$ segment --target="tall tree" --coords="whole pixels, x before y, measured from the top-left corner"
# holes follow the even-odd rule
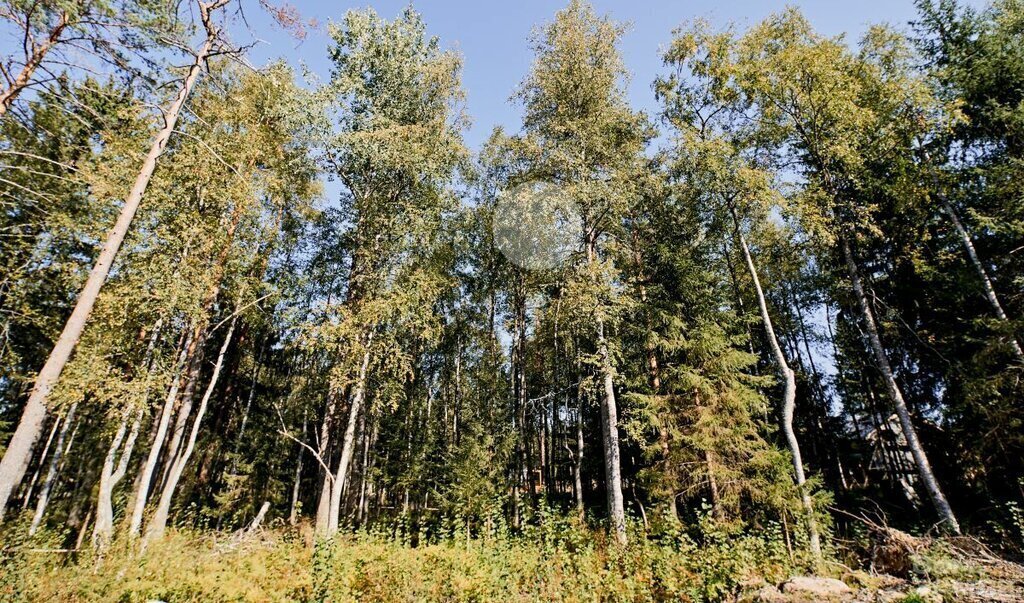
[[[219,50],[220,31],[214,20],[215,12],[225,6],[229,0],[215,0],[209,3],[199,2],[198,7],[205,38],[175,97],[162,113],[163,125],[157,132],[134,184],[126,199],[115,225],[108,235],[72,312],[51,353],[36,379],[17,428],[0,463],[0,519],[14,488],[20,483],[29,463],[33,448],[45,421],[49,394],[71,356],[88,320],[100,292],[145,193],[159,158],[170,139],[182,108],[193,88],[209,56]]]
[[[767,135],[798,158],[811,182],[804,214],[827,239],[836,242],[839,266],[845,269],[875,363],[899,420],[920,477],[942,521],[952,532],[959,532],[959,525],[932,469],[889,358],[862,277],[861,261],[854,254],[853,243],[874,228],[871,205],[864,184],[871,162],[889,156],[905,142],[907,131],[896,126],[917,124],[907,116],[919,110],[924,90],[920,84],[901,76],[898,70],[901,40],[878,28],[866,37],[860,57],[852,55],[840,40],[829,40],[816,35],[803,17],[793,10],[767,20],[740,39],[735,49],[738,88],[759,111]]]
[[[328,170],[344,184],[341,218],[347,222],[343,250],[348,262],[343,301],[332,306],[324,334],[338,344],[339,359],[331,389],[347,398],[347,417],[339,421],[336,404],[329,404],[323,419],[322,433],[340,435],[330,438],[339,458],[324,479],[317,520],[318,532],[329,536],[338,530],[342,501],[356,447],[356,430],[365,409],[367,381],[377,351],[389,347],[388,320],[413,318],[417,310],[430,314],[431,303],[424,304],[437,283],[420,270],[419,258],[431,251],[430,240],[451,200],[447,187],[464,154],[460,133],[464,123],[459,105],[461,58],[441,49],[438,39],[426,36],[422,18],[409,8],[396,19],[388,22],[372,11],[349,11],[342,22],[332,29],[332,80],[324,90],[337,112],[336,130],[329,139],[324,159]]]
[[[517,93],[525,108],[524,128],[528,136],[536,137],[543,158],[534,171],[541,179],[557,186],[579,206],[582,230],[579,237],[584,253],[575,267],[569,287],[593,317],[590,337],[594,345],[594,361],[597,370],[608,511],[614,540],[623,545],[627,540],[622,483],[618,404],[615,385],[615,351],[611,337],[624,294],[616,284],[616,270],[608,241],[620,230],[625,210],[637,197],[632,178],[644,165],[641,154],[651,132],[644,117],[628,108],[623,88],[626,75],[617,45],[625,29],[607,18],[597,16],[590,4],[575,0],[534,36],[535,66]]]
[[[655,84],[658,94],[664,99],[666,120],[676,128],[675,172],[685,176],[689,186],[710,198],[708,204],[719,220],[731,224],[735,241],[749,275],[771,357],[783,382],[781,413],[783,430],[792,459],[795,479],[807,519],[811,552],[818,561],[821,557],[820,536],[806,479],[803,458],[793,423],[797,392],[796,376],[781,346],[745,231],[753,224],[769,220],[769,211],[782,205],[782,199],[774,190],[771,176],[755,164],[760,160],[755,131],[744,124],[742,105],[729,104],[729,99],[716,97],[716,91],[727,85],[715,62],[715,49],[728,42],[726,37],[710,35],[699,25],[691,31],[679,31],[665,57],[665,63],[675,71]]]

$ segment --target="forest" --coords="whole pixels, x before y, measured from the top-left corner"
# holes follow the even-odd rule
[[[343,7],[328,25],[266,0],[0,0],[0,29],[13,40],[0,68],[0,601],[1024,601],[1024,318],[1024,0],[916,0],[913,22],[870,26],[861,37],[823,35],[796,7],[740,27],[694,18],[673,29],[652,88],[658,112],[631,107],[621,43],[629,27],[580,0],[561,3],[521,46],[532,62],[525,79],[507,82],[522,123],[493,129],[479,150],[470,148],[462,55],[436,36],[413,5],[396,15]],[[331,72],[318,80],[295,60],[253,65],[248,19],[258,11],[294,41],[325,27],[330,47],[300,47],[329,58]]]

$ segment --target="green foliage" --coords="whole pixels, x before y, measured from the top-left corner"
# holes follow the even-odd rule
[[[109,601],[264,601],[307,600],[310,594],[310,550],[293,535],[284,535],[271,541],[251,543],[235,546],[220,544],[211,539],[185,533],[175,533],[147,550],[145,557],[140,558],[127,543],[115,543],[101,558],[89,552],[64,564],[49,555],[27,554],[19,577],[24,590],[22,600]]]
[[[639,542],[625,549],[608,547],[603,537],[555,515],[547,515],[541,527],[516,539],[498,534],[470,539],[457,532],[411,548],[388,535],[361,532],[307,546],[291,531],[275,531],[253,540],[236,543],[199,534],[177,533],[152,546],[142,558],[117,543],[100,558],[87,554],[64,563],[47,555],[23,555],[19,561],[5,560],[5,576],[17,576],[24,601],[143,601],[147,600],[260,601],[391,601],[402,600],[451,601],[542,600],[567,601],[716,601],[739,594],[745,580],[756,575],[774,581],[788,574],[790,567],[777,531],[758,535],[718,531],[707,534],[699,547],[687,536]]]
[[[136,141],[141,129],[129,91],[113,82],[84,81],[77,85],[69,85],[68,93],[80,99],[76,101],[58,92],[41,94],[32,105],[28,123],[6,118],[0,125],[0,155],[4,162],[4,185],[0,198],[3,209],[0,226],[7,235],[1,241],[0,286],[3,301],[2,328],[5,343],[0,350],[0,368],[5,396],[17,396],[26,385],[24,377],[34,371],[48,352],[49,342],[57,335],[77,289],[85,279],[81,258],[91,256],[93,243],[102,231],[97,225],[112,218],[113,204],[107,197],[90,203],[91,174],[109,153],[113,153],[122,139]]]
[[[79,410],[59,464],[41,441],[13,504],[32,510],[44,482],[52,487],[40,537],[26,538],[25,513],[7,510],[0,593],[32,600],[728,600],[757,578],[775,582],[810,568],[808,514],[823,532],[826,559],[845,538],[868,548],[867,534],[847,517],[877,510],[905,528],[929,529],[908,459],[857,301],[851,297],[842,243],[850,245],[888,356],[933,466],[965,524],[1009,551],[1021,551],[1024,381],[1012,344],[1022,328],[1024,133],[1024,2],[1000,0],[978,10],[922,0],[914,39],[888,27],[871,27],[859,41],[823,36],[794,8],[746,28],[693,22],[676,31],[653,89],[661,105],[657,121],[630,106],[621,42],[627,29],[582,0],[573,0],[531,36],[534,63],[512,98],[523,109],[521,128],[495,130],[476,157],[467,150],[463,58],[445,47],[411,6],[390,20],[369,9],[348,11],[329,27],[329,78],[302,86],[284,61],[249,70],[221,57],[211,60],[183,112],[76,350],[53,391],[45,433],[72,403]],[[67,65],[67,72],[19,100],[0,128],[0,451],[136,173],[165,91]],[[175,495],[171,538],[148,543],[144,556],[119,535],[106,551],[86,551],[101,470],[129,426],[138,436],[113,497],[115,531],[122,532],[144,458],[158,448],[155,482],[161,482],[184,435],[196,428],[197,444]],[[495,233],[500,206],[520,187],[553,186],[582,218],[566,236],[576,243],[563,265],[535,268],[503,255]],[[125,23],[127,49],[187,33],[162,20],[166,6],[145,2],[45,3],[5,2],[40,36],[64,10],[75,20],[138,8]],[[794,369],[795,418],[813,511],[808,513],[797,487],[783,417],[780,355]],[[604,454],[617,447],[630,546],[612,547],[603,529],[609,483]],[[341,537],[313,542],[306,525],[335,480],[346,478],[338,493]],[[974,576],[947,554],[915,560],[924,575],[954,579]],[[132,59],[128,70],[155,82],[168,78],[156,65]],[[212,369],[229,323],[235,327],[215,383]],[[226,532],[248,526],[265,502],[270,510],[253,534]],[[620,411],[618,431],[608,429],[611,399]],[[32,549],[79,549],[59,558]],[[202,419],[190,414],[207,390]],[[169,435],[156,439],[165,408]],[[996,292],[1007,316],[992,311]],[[519,223],[529,239],[534,218]]]

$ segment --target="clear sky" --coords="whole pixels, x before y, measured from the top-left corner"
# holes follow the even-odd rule
[[[487,0],[417,0],[411,4],[423,15],[430,33],[439,37],[444,47],[456,49],[465,57],[463,82],[467,95],[467,110],[473,123],[466,140],[476,150],[497,124],[513,131],[518,130],[519,110],[508,98],[529,69],[532,57],[527,43],[532,27],[549,21],[567,2],[551,0],[517,0],[510,2]],[[630,0],[592,0],[597,10],[632,25],[621,45],[624,58],[632,76],[628,94],[635,108],[657,113],[650,82],[661,72],[660,49],[668,43],[673,29],[691,19],[702,16],[718,26],[731,22],[741,26],[752,24],[790,4],[800,8],[819,32],[830,36],[844,33],[854,42],[870,24],[884,22],[903,29],[916,16],[912,0],[817,0],[800,2],[777,0]],[[275,57],[285,57],[293,64],[301,61],[325,80],[328,75],[326,24],[339,19],[347,9],[370,6],[386,18],[392,18],[410,3],[406,0],[380,0],[353,2],[329,2],[310,0],[290,0],[305,18],[314,18],[321,26],[300,43],[270,26],[265,15],[255,15],[255,5],[247,11],[257,37],[266,40],[249,55],[256,65]],[[968,4],[980,6],[983,0],[968,0]]]

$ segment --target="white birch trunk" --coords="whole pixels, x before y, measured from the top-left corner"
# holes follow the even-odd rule
[[[583,497],[582,467],[584,451],[583,414],[584,405],[583,402],[583,388],[581,384],[579,388],[576,428],[576,449],[573,458],[573,472],[575,500],[577,515],[580,522],[585,521],[585,509]]]
[[[198,3],[207,34],[190,67],[183,82],[170,106],[163,112],[164,124],[155,137],[134,184],[129,193],[113,228],[109,233],[71,314],[46,362],[38,375],[15,432],[0,463],[0,521],[13,491],[21,481],[31,459],[33,448],[43,428],[47,412],[47,404],[50,393],[70,358],[84,329],[119,250],[141,202],[157,164],[173,132],[181,110],[191,92],[208,57],[214,49],[218,33],[210,18],[210,11],[224,6],[229,0],[215,0],[212,4]]]
[[[628,540],[626,529],[622,485],[618,428],[617,406],[614,388],[612,363],[607,342],[605,338],[604,321],[598,312],[595,318],[597,351],[600,359],[601,392],[599,392],[604,460],[604,468],[609,519],[614,540],[618,545],[625,545]],[[592,232],[587,239],[587,260],[592,266],[596,260],[596,243]]]
[[[185,439],[188,419],[191,415],[195,394],[195,389],[200,376],[204,352],[203,348],[208,336],[205,327],[197,328],[192,344],[194,353],[190,354],[183,379],[184,388],[180,396],[175,401],[178,405],[177,414],[174,425],[169,434],[165,456],[165,462],[161,479],[158,483],[160,488],[166,484],[174,462]]]
[[[610,355],[604,333],[604,319],[597,318],[598,349],[601,360],[603,395],[601,399],[602,431],[604,447],[606,488],[610,522],[615,542],[620,545],[626,545],[628,540],[626,530],[620,461],[619,437],[617,423],[617,409]]]
[[[98,492],[96,514],[92,538],[94,547],[101,549],[109,543],[113,535],[114,525],[113,502],[113,490],[124,476],[140,429],[149,395],[149,388],[154,370],[153,355],[163,322],[161,317],[154,326],[144,358],[146,373],[142,397],[135,409],[127,408],[122,411],[121,421],[105,457],[101,472]],[[128,436],[122,452],[121,446],[127,432]],[[129,430],[129,419],[134,416]]]
[[[920,477],[940,518],[951,532],[960,535],[960,526],[931,468],[930,463],[918,437],[916,429],[911,421],[909,410],[897,383],[886,353],[882,345],[878,328],[861,281],[859,272],[848,241],[844,236],[841,243],[845,264],[859,308],[863,317],[868,336],[869,344],[875,357],[876,363],[896,412]]]
[[[972,265],[982,282],[986,297],[998,319],[1005,323],[1010,322],[1002,306],[988,273],[978,255],[970,235],[953,208],[947,201],[943,200],[942,204],[945,211],[950,217],[965,249]],[[1010,340],[1010,346],[1018,362],[1024,364],[1024,351],[1018,339],[1011,333]]]
[[[151,484],[167,432],[179,389],[181,375],[195,331],[190,328],[189,333],[176,360],[172,383],[164,402],[154,438],[140,477],[137,489],[134,496],[133,510],[129,527],[129,536],[134,537],[139,536]]]
[[[96,514],[92,537],[93,545],[97,548],[104,548],[111,538],[113,530],[113,507],[112,503],[113,477],[118,452],[128,432],[130,409],[126,409],[122,412],[122,416],[119,426],[109,447],[102,466],[98,490]]]
[[[348,419],[345,432],[343,436],[341,453],[336,473],[331,485],[330,500],[330,505],[326,535],[331,536],[337,533],[339,526],[342,494],[347,482],[348,473],[355,447],[355,434],[359,416],[362,411],[362,405],[365,395],[366,377],[370,358],[369,341],[364,352],[350,406]]]
[[[177,458],[173,459],[172,466],[156,509],[147,527],[144,544],[162,536],[164,532],[169,515],[171,503],[179,480],[187,463],[193,452],[198,435],[208,404],[217,384],[223,365],[224,358],[229,347],[237,322],[237,314],[232,320],[222,346],[218,354],[208,386],[205,391],[195,416],[186,446]]]
[[[270,501],[264,501],[262,504],[260,509],[252,522],[245,532],[245,537],[251,536],[259,530],[265,517],[271,506]]]
[[[36,483],[41,472],[46,463],[53,440],[57,433],[61,422],[61,417],[57,416],[54,420],[48,437],[40,458],[39,464],[32,476],[22,502],[22,510],[27,509]]]
[[[791,454],[795,478],[808,524],[809,545],[812,554],[816,561],[821,561],[820,536],[815,518],[813,505],[807,487],[800,446],[793,426],[796,392],[795,374],[785,358],[775,332],[759,277],[745,238],[740,229],[738,220],[733,212],[737,236],[753,284],[766,334],[776,365],[784,380],[782,426]]]
[[[298,446],[298,455],[291,496],[291,500],[288,520],[290,525],[295,525],[297,520],[298,506],[303,465],[304,452],[304,448],[300,443]],[[305,441],[307,429],[307,411],[304,409],[301,437]]]
[[[318,454],[322,465],[326,467],[330,464],[330,443],[331,428],[337,409],[338,393],[332,386],[328,393],[327,407],[320,430],[320,440],[318,446]],[[334,475],[325,469],[318,501],[315,526],[315,533],[323,537],[327,534],[329,521],[331,483]]]
[[[69,408],[58,436],[53,456],[50,461],[46,477],[40,491],[34,515],[29,530],[29,536],[36,534],[46,510],[51,492],[59,472],[63,455],[67,453],[65,449],[65,442],[68,432],[74,421],[77,403],[73,403]],[[66,448],[70,449],[71,442],[69,441]]]

